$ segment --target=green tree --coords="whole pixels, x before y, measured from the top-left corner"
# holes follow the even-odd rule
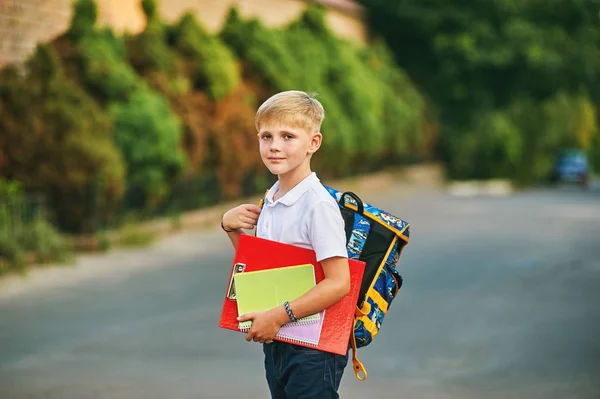
[[[371,30],[384,38],[394,53],[397,61],[424,90],[435,106],[442,132],[438,154],[448,163],[449,170],[454,177],[473,177],[481,174],[479,166],[486,169],[483,175],[495,175],[500,169],[514,177],[520,173],[539,175],[533,169],[520,171],[502,167],[494,170],[489,162],[474,166],[469,173],[460,164],[481,162],[477,152],[487,153],[486,143],[474,136],[489,122],[496,126],[505,126],[504,132],[513,131],[511,137],[517,134],[507,121],[507,116],[498,116],[508,108],[514,109],[520,105],[537,109],[561,92],[566,96],[578,96],[581,92],[597,105],[600,98],[600,38],[598,4],[592,0],[552,0],[541,3],[516,0],[453,2],[437,0],[361,0],[366,7]],[[556,146],[550,144],[533,148],[543,153],[528,153],[528,157],[544,159],[548,156],[542,149]],[[539,125],[535,134],[538,141],[546,140],[545,133]],[[508,150],[502,157],[506,162],[513,152]],[[524,138],[534,130],[518,133]],[[514,137],[509,142],[516,143],[520,141]]]

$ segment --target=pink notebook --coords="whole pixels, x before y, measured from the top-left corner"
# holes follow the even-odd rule
[[[288,340],[294,342],[311,345],[317,347],[319,342],[325,311],[322,311],[318,322],[299,325],[294,323],[285,324],[281,328],[277,336]]]

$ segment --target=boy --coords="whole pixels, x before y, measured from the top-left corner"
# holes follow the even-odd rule
[[[273,340],[282,325],[292,320],[322,311],[342,299],[350,290],[350,276],[347,256],[344,223],[336,202],[322,185],[310,166],[311,157],[320,147],[322,140],[320,129],[324,116],[323,106],[313,97],[301,91],[285,91],[272,96],[259,107],[255,120],[261,158],[271,173],[278,175],[278,180],[267,193],[262,212],[258,206],[251,204],[241,205],[226,212],[222,218],[222,227],[227,233],[235,249],[243,229],[257,228],[257,236],[314,250],[324,270],[324,279],[303,296],[282,306],[266,311],[239,316],[238,321],[253,320],[252,326],[246,336],[246,340],[263,343],[266,377],[272,398],[302,399],[315,398],[323,399],[339,397],[337,393],[348,355],[343,356]]]

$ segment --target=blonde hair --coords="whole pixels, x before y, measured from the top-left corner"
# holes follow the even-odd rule
[[[321,103],[315,98],[315,94],[308,94],[302,91],[286,91],[275,94],[265,101],[258,109],[255,118],[255,128],[259,130],[260,123],[265,122],[275,122],[288,123],[293,126],[304,128],[311,133],[320,130],[322,122],[324,118],[324,109]]]

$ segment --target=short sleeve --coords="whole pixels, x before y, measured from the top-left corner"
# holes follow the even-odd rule
[[[312,207],[308,221],[308,233],[310,242],[316,254],[317,262],[333,257],[343,257],[347,258],[346,242],[344,222],[339,209],[337,205],[324,201],[320,201]]]

